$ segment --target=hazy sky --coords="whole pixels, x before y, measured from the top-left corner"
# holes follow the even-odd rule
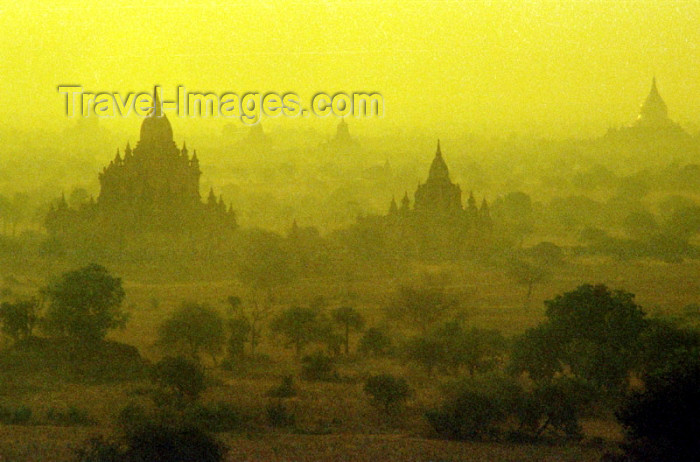
[[[169,93],[180,83],[192,90],[247,92],[252,91],[293,91],[305,98],[319,91],[377,91],[385,97],[385,118],[356,125],[374,133],[400,126],[438,134],[515,132],[569,136],[600,134],[609,126],[631,123],[655,73],[673,118],[694,130],[700,126],[700,2],[696,1],[418,1],[142,1],[87,2],[83,1],[7,2],[0,9],[0,102],[2,125],[26,128],[41,124],[56,129],[66,123],[57,84],[81,84],[89,91],[146,91],[157,82]],[[138,126],[133,120],[117,122],[126,127]]]

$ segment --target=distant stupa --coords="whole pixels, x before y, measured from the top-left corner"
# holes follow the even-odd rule
[[[653,77],[650,90],[641,106],[636,120],[630,125],[617,128],[610,128],[603,139],[627,142],[647,144],[651,141],[678,142],[676,141],[686,142],[691,137],[683,128],[669,117],[667,105],[661,96],[657,84],[657,79]]]
[[[634,124],[634,126],[652,128],[666,128],[676,124],[668,117],[668,109],[666,104],[659,93],[655,76],[652,81],[652,85],[649,93],[646,99],[642,105],[637,119]]]
[[[457,212],[462,210],[461,191],[460,186],[451,182],[449,171],[441,152],[440,142],[438,139],[436,153],[431,165],[426,183],[419,185],[415,195],[415,210],[419,212]]]

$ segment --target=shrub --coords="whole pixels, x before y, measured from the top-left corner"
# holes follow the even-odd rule
[[[39,319],[39,303],[37,299],[33,298],[18,301],[14,303],[4,302],[0,304],[0,320],[2,332],[8,335],[17,341],[31,337],[34,329]]]
[[[47,412],[47,417],[48,421],[57,426],[83,426],[92,425],[94,422],[89,416],[87,411],[74,406],[70,406],[63,410],[51,407]]]
[[[650,461],[668,461],[697,460],[697,456],[700,452],[700,422],[697,417],[700,412],[700,362],[697,358],[676,364],[664,371],[657,372],[645,377],[645,391],[633,394],[617,413],[618,419],[625,428],[626,437],[623,447],[630,460],[643,462]]]
[[[376,356],[384,356],[390,353],[392,345],[391,339],[384,330],[376,327],[371,327],[365,331],[359,342],[359,350],[362,354]]]
[[[184,354],[191,360],[199,361],[202,353],[209,355],[214,363],[217,364],[217,356],[222,352],[226,337],[224,320],[218,311],[205,304],[185,302],[166,319],[159,327],[158,336],[159,334],[158,344],[168,351],[176,351]]]
[[[266,406],[266,414],[269,425],[276,428],[287,427],[294,425],[296,420],[296,415],[280,400],[269,402]]]
[[[120,442],[109,439],[101,436],[91,438],[86,441],[79,447],[74,450],[75,459],[79,462],[127,462],[124,456],[125,450]]]
[[[297,390],[294,384],[292,376],[285,376],[279,385],[270,389],[267,394],[268,396],[276,398],[286,398],[293,397],[297,395]]]
[[[130,429],[121,440],[109,440],[102,438],[94,438],[89,440],[80,448],[75,451],[77,460],[81,462],[135,462],[158,461],[181,461],[218,462],[223,460],[226,448],[218,442],[208,433],[196,427],[175,425],[155,424],[151,423]]]
[[[317,352],[313,354],[306,356],[302,359],[302,378],[311,381],[334,381],[339,379],[338,375],[334,368],[333,362],[331,358],[322,352]]]
[[[497,431],[497,425],[506,419],[507,414],[498,399],[488,393],[468,390],[460,393],[456,399],[445,402],[438,408],[427,412],[426,417],[438,435],[447,439],[462,440],[478,439],[487,435],[494,435]]]
[[[52,333],[69,336],[84,342],[90,342],[103,339],[108,331],[126,325],[127,315],[121,308],[125,293],[122,287],[121,279],[113,277],[103,266],[92,264],[77,270],[68,272],[42,290],[49,300],[49,304],[46,316],[46,326]]]
[[[166,357],[159,361],[154,367],[152,373],[153,380],[160,386],[174,393],[181,398],[197,399],[201,392],[206,388],[205,381],[205,377],[201,367],[196,363],[181,357],[174,358],[170,357]]]
[[[538,437],[548,430],[552,432],[562,434],[568,437],[577,438],[581,436],[579,421],[580,416],[593,399],[594,393],[591,387],[583,381],[573,378],[561,377],[549,382],[538,384],[532,392],[523,394],[516,411],[516,416],[520,423],[520,430],[529,433],[531,437]]]
[[[221,432],[234,431],[240,429],[244,419],[239,410],[229,403],[223,402],[218,402],[211,405],[194,405],[187,408],[184,418],[186,423],[214,432]]]
[[[21,405],[17,407],[0,406],[0,422],[7,425],[25,425],[30,421],[32,414],[31,408],[25,405]]]
[[[426,418],[438,435],[446,439],[465,440],[480,439],[497,435],[505,422],[519,403],[522,395],[522,388],[516,383],[510,379],[493,376],[482,376],[476,378],[472,378],[450,385],[447,391],[448,396],[442,404],[436,408],[426,412]]]
[[[151,418],[146,409],[142,406],[134,402],[130,402],[117,414],[117,423],[122,429],[135,428],[146,424]]]
[[[408,384],[404,378],[399,378],[386,374],[369,377],[364,385],[364,392],[370,396],[374,404],[383,408],[388,413],[394,408],[402,403],[409,397],[410,391]]]

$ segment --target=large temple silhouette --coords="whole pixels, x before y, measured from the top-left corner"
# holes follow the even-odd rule
[[[194,235],[213,230],[220,231],[233,230],[237,226],[235,212],[225,205],[221,196],[217,197],[210,191],[206,203],[200,198],[200,168],[196,150],[190,155],[185,143],[179,149],[174,141],[172,128],[168,119],[162,112],[157,91],[154,95],[154,110],[142,121],[139,139],[134,149],[127,142],[123,157],[118,149],[114,160],[99,173],[100,191],[98,198],[78,209],[69,208],[63,197],[49,212],[46,219],[46,227],[51,235],[96,240],[114,233],[124,236],[143,234],[147,232]]]

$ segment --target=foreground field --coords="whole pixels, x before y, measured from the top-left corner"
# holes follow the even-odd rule
[[[494,443],[458,443],[395,435],[312,435],[275,434],[262,436],[220,435],[229,449],[227,461],[293,462],[368,461],[404,461],[408,462],[429,461],[538,461],[577,462],[598,461],[602,453],[601,448],[572,446],[517,445]],[[70,460],[73,447],[97,431],[84,428],[68,428],[39,426],[29,427],[7,426],[0,434],[0,460],[23,462],[59,462]]]
[[[229,447],[228,460],[235,461],[506,461],[596,461],[621,439],[621,430],[609,408],[592,408],[582,423],[584,438],[580,442],[524,444],[506,443],[502,437],[491,442],[455,442],[439,440],[425,418],[425,411],[440,401],[454,376],[430,373],[398,357],[378,358],[364,356],[357,351],[357,333],[351,339],[350,354],[336,357],[338,379],[330,382],[310,382],[301,379],[299,358],[265,325],[257,356],[220,368],[224,355],[216,361],[204,356],[203,363],[207,370],[208,386],[201,399],[206,404],[225,403],[240,412],[243,424],[234,432],[219,433],[217,437]],[[530,301],[524,300],[525,288],[513,282],[503,270],[483,263],[413,268],[402,277],[345,281],[307,279],[275,291],[270,317],[293,305],[307,305],[317,297],[323,297],[330,307],[346,303],[356,306],[371,327],[387,323],[397,342],[415,334],[416,326],[403,327],[385,319],[383,307],[399,286],[434,283],[460,295],[462,304],[455,314],[470,325],[499,330],[507,337],[520,333],[544,319],[544,301],[586,282],[600,283],[635,293],[637,302],[652,316],[681,316],[688,305],[698,302],[700,262],[664,263],[649,261],[628,262],[573,258],[552,272],[552,277],[535,287]],[[32,417],[22,425],[4,425],[0,437],[0,461],[71,461],[74,449],[92,435],[112,435],[121,410],[131,402],[148,405],[148,379],[130,378],[116,382],[76,380],[73,375],[54,372],[42,372],[17,364],[17,373],[5,369],[0,387],[0,404],[9,408],[25,406],[32,410]],[[113,272],[123,278],[127,297],[124,305],[130,316],[126,329],[112,332],[108,338],[136,346],[142,356],[153,363],[168,353],[156,343],[159,325],[185,300],[208,304],[226,314],[228,296],[237,295],[247,304],[250,293],[233,278],[169,281],[123,269]],[[399,415],[386,415],[372,406],[362,388],[366,378],[383,372],[406,378],[413,392]],[[265,408],[272,400],[266,393],[288,376],[293,377],[299,393],[286,401],[296,418],[295,423],[280,427],[270,423]],[[66,409],[74,406],[87,416],[85,421],[58,425],[49,418],[52,409]],[[29,279],[18,273],[15,282]],[[25,283],[25,289],[30,292],[35,287]]]

